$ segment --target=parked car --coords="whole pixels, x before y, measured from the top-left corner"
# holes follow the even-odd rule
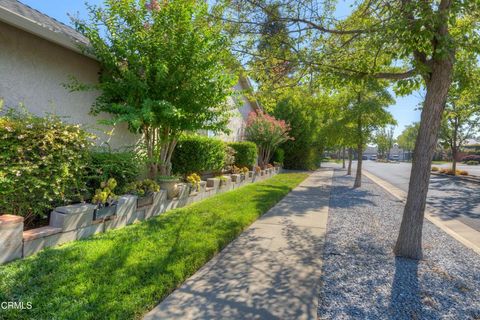
[[[376,155],[372,155],[370,158],[370,160],[376,161],[377,160],[377,156]]]
[[[368,160],[368,156],[364,155],[362,156],[362,160]]]
[[[397,161],[399,160],[399,155],[391,155],[390,158],[390,160]]]

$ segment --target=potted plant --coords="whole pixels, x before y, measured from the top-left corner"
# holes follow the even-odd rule
[[[130,183],[127,187],[127,193],[137,196],[137,208],[148,206],[153,204],[154,197],[154,193],[160,191],[160,187],[154,180],[146,179],[142,181],[137,181]]]
[[[201,180],[201,178],[198,174],[194,173],[193,173],[188,176],[187,175],[186,181],[188,182],[190,189],[190,193],[197,191],[198,193],[199,189]]]
[[[180,181],[179,177],[173,176],[161,176],[157,178],[157,180],[161,188],[162,189],[167,191],[167,196],[170,200],[171,199],[177,196],[179,192],[178,188],[178,184]]]
[[[100,219],[104,219],[116,214],[117,200],[117,196],[113,192],[117,185],[115,178],[111,178],[107,181],[101,183],[101,188],[96,190],[94,197],[92,199],[92,203],[98,205],[94,212],[94,220]]]

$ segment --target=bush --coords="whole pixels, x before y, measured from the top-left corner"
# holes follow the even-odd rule
[[[236,152],[235,157],[235,165],[238,167],[243,167],[252,168],[256,163],[258,156],[257,148],[256,144],[252,142],[247,141],[245,142],[239,142],[229,143],[228,145],[233,148]]]
[[[81,200],[86,190],[84,172],[88,158],[88,150],[92,137],[77,125],[64,124],[58,117],[50,116],[43,118],[24,113],[10,111],[0,119],[0,212],[23,216],[28,227],[35,219],[44,218],[54,207],[67,204]]]
[[[467,171],[463,170],[457,170],[457,174],[464,176],[468,176],[469,175]]]
[[[480,155],[468,155],[462,158],[462,162],[475,161],[480,162]]]
[[[273,157],[272,158],[272,162],[277,163],[283,165],[285,158],[285,151],[281,148],[277,148],[274,153]]]
[[[117,190],[121,193],[125,191],[128,184],[137,179],[140,173],[141,163],[136,153],[129,151],[117,152],[113,152],[107,149],[93,149],[90,151],[89,164],[86,172],[87,176],[87,185],[89,192],[94,192],[102,182],[106,181],[110,178],[114,178],[117,182]]]
[[[465,163],[468,165],[478,165],[480,162],[478,161],[472,160],[470,160]]]
[[[180,138],[172,157],[172,166],[173,172],[178,174],[187,175],[195,172],[200,173],[211,171],[217,172],[223,170],[226,153],[225,144],[220,140],[203,136],[185,136]]]
[[[431,169],[431,171],[436,172],[440,171],[439,170],[439,168],[435,166],[434,165]]]

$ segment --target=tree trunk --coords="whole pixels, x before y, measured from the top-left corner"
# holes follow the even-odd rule
[[[359,143],[357,147],[358,158],[357,165],[355,182],[353,187],[356,188],[361,187],[362,176],[362,172],[363,154],[363,144]]]
[[[454,175],[456,175],[457,162],[456,158],[458,153],[457,148],[456,146],[452,148],[452,170]]]
[[[352,161],[352,156],[353,158],[352,153],[353,153],[352,148],[349,148],[348,151],[348,161],[349,159],[348,164],[347,175],[351,175]]]
[[[345,147],[342,147],[342,168],[344,169],[346,168],[345,157]]]
[[[395,255],[413,259],[421,259],[423,255],[422,250],[422,232],[425,208],[430,176],[430,169],[436,145],[442,115],[445,105],[449,89],[452,79],[453,57],[440,60],[434,60],[432,67],[430,76],[426,82],[426,95],[421,115],[421,119],[419,131],[415,146],[412,166],[407,199],[403,214],[400,230],[394,251]]]

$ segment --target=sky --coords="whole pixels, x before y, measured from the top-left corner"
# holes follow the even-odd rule
[[[87,12],[84,0],[21,0],[21,2],[66,24],[71,25],[69,15],[82,18],[86,18]],[[422,98],[421,93],[415,93],[411,95],[403,97],[395,97],[396,103],[388,108],[397,122],[395,130],[395,136],[398,136],[407,125],[420,120],[420,111],[417,110]],[[339,18],[347,16],[351,10],[350,4],[354,1],[350,0],[339,0],[335,15]],[[100,0],[88,0],[88,4],[94,4],[99,5],[104,1]]]

